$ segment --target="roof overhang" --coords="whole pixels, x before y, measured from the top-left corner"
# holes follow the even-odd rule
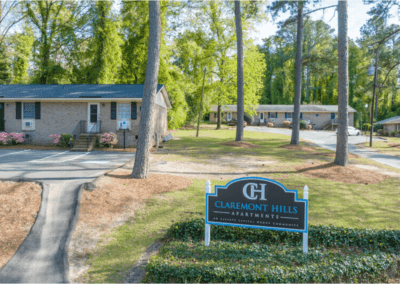
[[[0,98],[0,101],[7,101],[11,102],[16,101],[24,101],[49,102],[102,102],[123,101],[142,101],[142,98],[25,98],[10,98],[2,97],[4,98]]]
[[[160,91],[166,103],[167,107],[167,108],[171,109],[172,107],[171,103],[170,102],[169,97],[167,93],[165,85],[162,85],[164,86],[160,89],[159,93]]]

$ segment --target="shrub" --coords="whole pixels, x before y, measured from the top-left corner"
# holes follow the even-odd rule
[[[10,143],[11,141],[9,137],[9,134],[5,132],[1,132],[0,135],[0,145],[6,145]]]
[[[12,145],[22,144],[24,142],[23,137],[23,133],[10,133],[9,135],[9,139]]]
[[[373,130],[375,132],[379,129],[383,129],[383,125],[379,123],[375,124],[374,123]]]
[[[396,250],[400,250],[400,230],[394,230],[356,229],[321,225],[309,225],[309,230],[308,234],[310,247],[315,247],[321,245],[328,247],[333,247],[342,245],[346,245],[350,247],[369,248]],[[302,234],[284,231],[276,231],[225,226],[211,226],[211,240],[230,241],[235,241],[244,240],[252,243],[275,244],[283,243],[297,246],[302,244]],[[177,223],[168,230],[166,234],[167,238],[186,241],[190,238],[194,241],[199,241],[204,240],[205,219],[194,219],[192,220]]]
[[[307,128],[308,130],[312,130],[312,125],[308,125]]]
[[[117,135],[115,133],[109,132],[111,133],[106,133],[102,134],[102,135],[99,141],[100,145],[104,147],[108,147],[112,148],[118,141],[117,139]]]
[[[274,127],[274,124],[271,122],[270,121],[267,125],[267,127]]]
[[[390,134],[391,137],[394,137],[396,132],[397,131],[391,131]]]
[[[378,129],[377,131],[377,135],[383,135],[383,129]]]
[[[291,123],[290,121],[283,121],[283,123],[284,127],[290,128],[289,127]]]
[[[388,130],[383,130],[382,135],[385,136],[389,136],[389,134]]]
[[[308,125],[307,121],[303,120],[301,120],[300,123],[300,129],[307,129]]]
[[[73,135],[71,134],[64,134],[66,133],[59,135],[58,134],[50,135],[50,137],[54,139],[54,143],[58,145],[56,146],[63,147],[70,147],[72,142],[73,142]]]
[[[365,123],[363,126],[365,130],[365,126],[366,127],[368,132],[370,129],[370,124],[369,123]]]

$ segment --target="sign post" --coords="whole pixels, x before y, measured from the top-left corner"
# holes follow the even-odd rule
[[[205,246],[209,246],[210,240],[210,225],[206,223],[205,226]],[[211,184],[209,180],[207,180],[206,185],[206,197],[207,199],[207,194],[210,194],[211,192]]]
[[[308,187],[304,186],[304,199],[298,199],[297,190],[288,190],[283,185],[276,181],[259,177],[248,177],[236,179],[231,181],[225,186],[215,186],[215,192],[211,194],[210,184],[207,180],[206,195],[206,212],[205,243],[208,247],[210,240],[210,224],[216,225],[231,226],[251,228],[295,232],[303,233],[303,252],[307,254],[308,248]]]
[[[303,253],[307,254],[308,252],[308,233],[303,233]],[[308,201],[309,198],[308,187],[306,184],[304,188],[303,199],[304,199]],[[307,212],[308,210],[308,205],[307,207]],[[308,211],[307,214],[308,216]]]

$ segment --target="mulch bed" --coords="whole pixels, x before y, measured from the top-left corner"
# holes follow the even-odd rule
[[[253,144],[248,142],[240,141],[232,141],[228,142],[220,143],[220,145],[227,146],[237,147],[246,148],[257,148],[261,147],[261,146]]]
[[[382,181],[390,177],[390,176],[373,171],[353,166],[342,167],[333,163],[317,163],[310,167],[310,164],[306,164],[299,166],[295,168],[298,173],[301,173],[308,177],[313,178],[319,178],[339,182],[354,184],[364,184],[364,185],[380,183]]]

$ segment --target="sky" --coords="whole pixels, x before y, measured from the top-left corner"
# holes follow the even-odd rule
[[[370,17],[367,13],[373,5],[364,5],[362,0],[348,0],[348,37],[354,40],[361,37],[360,30]],[[272,21],[272,17],[269,14],[269,22],[258,25],[251,36],[256,44],[263,44],[262,39],[263,39],[275,34],[277,30],[277,24]],[[322,10],[311,14],[312,21],[321,19],[335,29],[335,34],[337,34],[337,27],[338,23],[337,12],[335,8],[325,9],[325,15]],[[321,4],[315,8],[329,6],[338,4],[338,0],[323,0]],[[400,19],[396,16],[388,20],[388,25],[395,23],[400,24]],[[286,14],[282,14],[276,21],[277,22],[287,19],[291,13],[287,12]],[[393,14],[397,13],[396,8],[392,12]]]

